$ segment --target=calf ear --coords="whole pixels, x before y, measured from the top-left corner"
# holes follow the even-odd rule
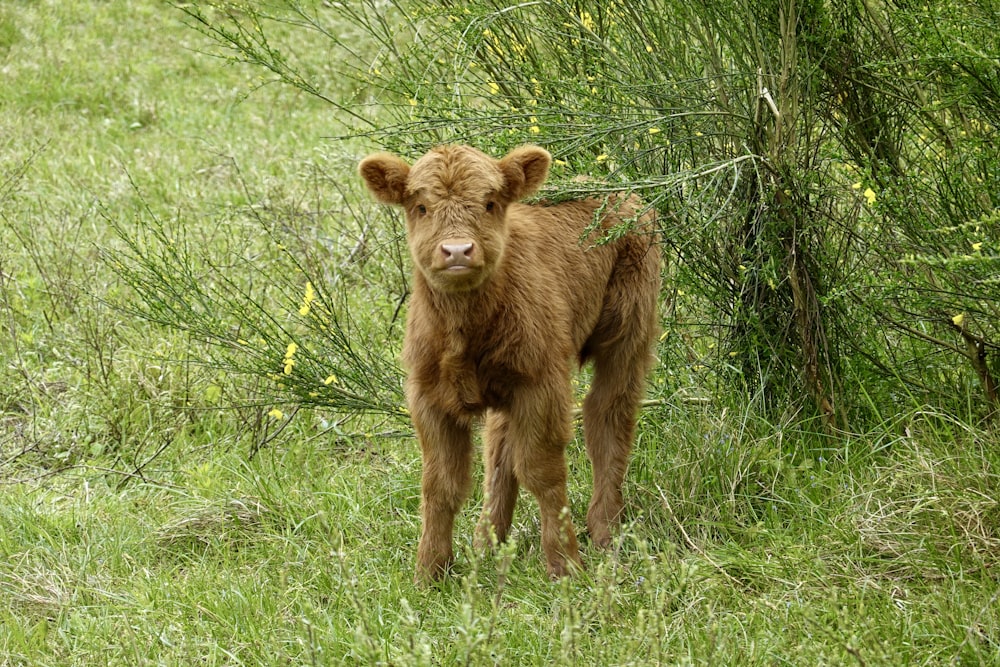
[[[400,158],[387,153],[379,153],[367,157],[361,161],[358,169],[368,188],[378,200],[384,203],[396,205],[402,204],[410,166]]]
[[[537,146],[527,145],[513,150],[498,163],[505,179],[505,185],[502,193],[508,201],[516,201],[535,193],[545,180],[552,160],[551,155],[545,150]]]

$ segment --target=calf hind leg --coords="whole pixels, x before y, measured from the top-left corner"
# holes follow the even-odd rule
[[[584,429],[588,455],[593,466],[594,488],[587,515],[588,532],[596,546],[605,547],[611,543],[611,530],[618,524],[623,506],[622,487],[634,436],[636,415],[644,387],[644,366],[608,364],[598,359],[595,363],[595,370],[592,387],[584,403]]]
[[[506,539],[512,520],[519,487],[515,473],[513,455],[510,439],[510,421],[507,413],[491,411],[487,414],[484,442],[484,503],[482,515],[477,530],[475,545],[478,550],[489,549],[494,539],[501,543]]]
[[[607,307],[588,344],[594,364],[592,387],[584,402],[583,411],[584,428],[587,451],[593,467],[594,487],[587,517],[588,530],[592,540],[598,546],[604,547],[610,545],[612,528],[619,522],[623,506],[622,487],[635,432],[637,413],[644,391],[646,378],[653,359],[651,350],[657,335],[657,298],[659,290],[659,271],[658,256],[642,255],[639,259],[625,264],[610,286],[606,301]]]

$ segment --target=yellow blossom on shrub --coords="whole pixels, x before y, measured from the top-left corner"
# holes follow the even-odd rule
[[[306,316],[309,312],[312,302],[315,298],[315,293],[311,282],[307,281],[305,287],[305,293],[303,299],[303,303],[298,312],[299,312],[300,316]]]
[[[294,356],[298,347],[296,343],[290,342],[287,347],[283,363],[283,371],[285,375],[290,375],[295,364]]]
[[[876,194],[871,188],[867,188],[864,192],[863,195],[866,199],[869,205],[875,204],[876,198]]]
[[[266,414],[270,417],[276,420],[281,420],[284,416],[283,412],[277,408],[273,408]]]
[[[954,325],[959,326],[963,324],[965,316],[964,313],[960,313],[952,317],[952,321]]]

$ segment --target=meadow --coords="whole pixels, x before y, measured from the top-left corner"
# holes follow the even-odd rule
[[[419,450],[402,406],[399,349],[408,271],[399,220],[367,197],[354,169],[368,151],[405,144],[344,130],[378,123],[380,110],[370,105],[354,120],[339,107],[367,94],[360,82],[331,75],[328,36],[278,23],[275,38],[292,35],[332,103],[259,67],[227,59],[179,6],[148,0],[0,0],[0,606],[0,665],[292,665],[307,664],[716,665],[1000,665],[1000,440],[983,409],[975,372],[949,360],[956,376],[941,376],[959,409],[948,409],[900,391],[884,402],[861,383],[845,390],[869,409],[848,428],[824,428],[822,417],[802,408],[775,410],[767,397],[711,369],[721,338],[699,337],[697,302],[669,287],[664,294],[664,331],[626,483],[625,525],[610,552],[582,543],[587,572],[553,583],[544,577],[536,506],[522,493],[510,542],[488,557],[470,549],[481,494],[475,491],[457,525],[459,556],[454,573],[438,586],[413,584],[414,556],[419,530]],[[573,521],[582,526],[591,476],[578,429],[569,451]],[[366,48],[346,24],[339,39]],[[555,179],[571,183],[573,161]]]

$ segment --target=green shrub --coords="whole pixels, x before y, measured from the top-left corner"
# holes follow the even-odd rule
[[[234,59],[250,63],[338,107],[347,135],[413,157],[437,142],[467,141],[497,154],[523,142],[539,142],[553,151],[557,165],[548,198],[558,198],[621,189],[638,192],[659,214],[671,261],[670,330],[678,333],[666,364],[696,359],[711,380],[762,395],[766,409],[780,413],[807,408],[833,430],[908,405],[931,403],[986,416],[996,408],[997,264],[996,194],[998,81],[989,57],[997,43],[988,4],[947,3],[921,8],[754,0],[506,3],[484,0],[468,3],[371,0],[359,3],[292,3],[260,8],[207,2],[182,5],[193,25],[209,35]],[[331,44],[328,68],[309,67],[295,48],[294,31],[319,31]],[[329,93],[346,78],[354,84],[348,97]],[[964,402],[970,391],[981,395],[971,407]]]

